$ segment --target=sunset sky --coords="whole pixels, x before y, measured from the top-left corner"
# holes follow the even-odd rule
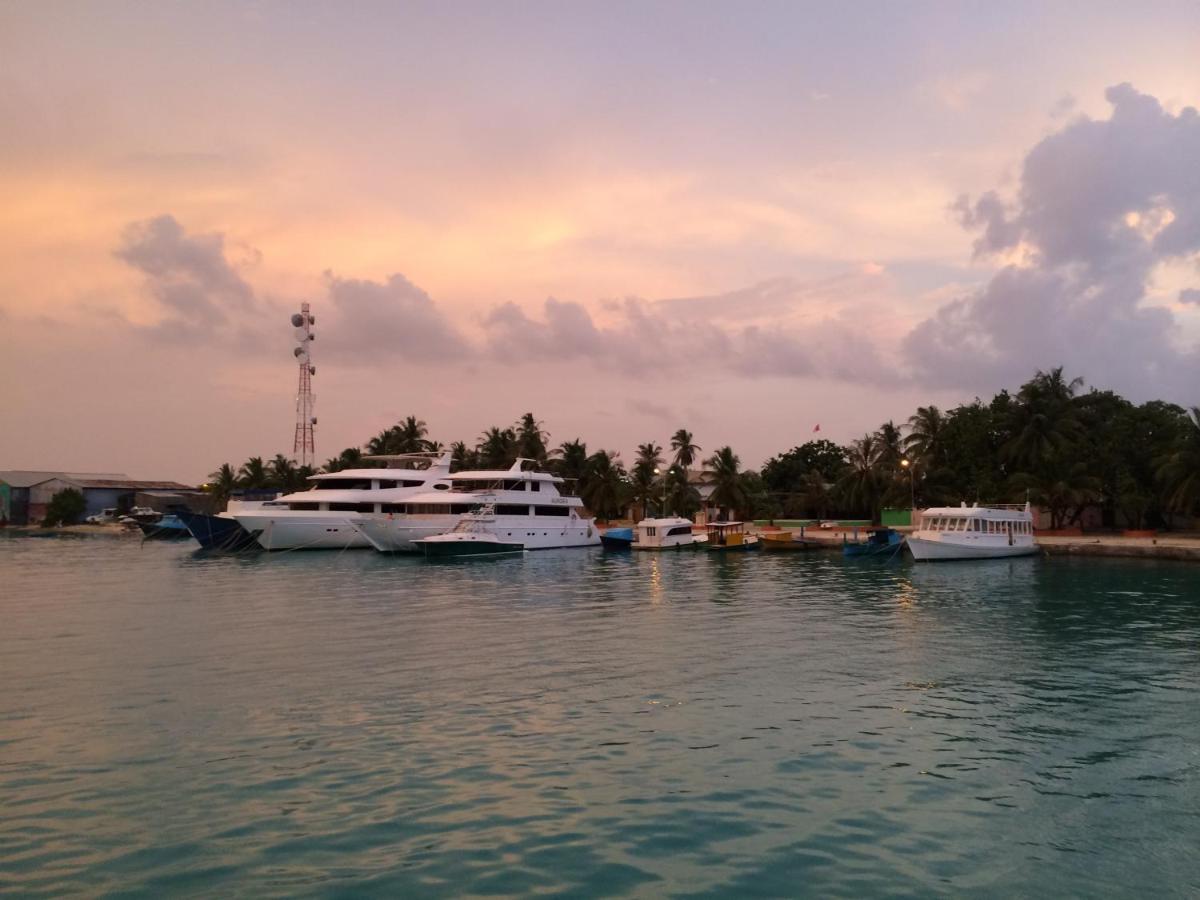
[[[428,421],[432,437],[450,443],[535,411],[556,443],[577,437],[631,457],[636,444],[688,427],[706,452],[728,443],[751,466],[814,435],[846,441],[929,402],[948,406],[1018,384],[1052,365],[1133,398],[1200,404],[1200,5],[1193,3],[327,3],[8,3],[0,15],[0,468],[75,469],[198,482],[221,462],[291,452],[296,376],[288,316],[302,300],[314,306],[318,458],[332,457],[409,413]]]

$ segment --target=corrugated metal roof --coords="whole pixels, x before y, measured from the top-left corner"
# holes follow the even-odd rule
[[[26,488],[56,478],[74,481],[82,479],[113,480],[127,480],[128,476],[123,473],[74,473],[59,471],[12,470],[8,471],[0,471],[0,481],[17,488]]]
[[[177,491],[182,490],[186,491],[194,489],[186,485],[171,481],[156,481],[136,480],[125,478],[87,478],[65,477],[63,478],[83,488],[98,489],[117,489],[138,491],[161,490]]]

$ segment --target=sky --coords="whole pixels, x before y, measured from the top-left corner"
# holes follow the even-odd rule
[[[1200,9],[1195,3],[353,3],[0,3],[0,467],[108,471],[197,483],[223,462],[292,452],[297,374],[289,314],[308,301],[316,318],[317,458],[324,460],[413,414],[447,445],[534,411],[556,443],[576,438],[632,458],[636,445],[688,428],[706,453],[728,443],[749,467],[816,436],[845,442],[931,402],[945,408],[1018,385],[1051,366],[1133,399],[1200,404]]]

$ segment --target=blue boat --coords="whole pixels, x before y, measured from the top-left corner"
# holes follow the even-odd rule
[[[203,549],[218,552],[238,552],[261,549],[256,540],[256,534],[247,530],[235,519],[222,516],[216,516],[179,510],[176,514],[186,527],[191,536],[197,540]]]
[[[611,550],[627,550],[631,549],[634,537],[632,528],[608,528],[600,537],[601,543],[604,549]]]
[[[191,536],[187,527],[181,519],[176,514],[166,514],[156,521],[152,522],[138,522],[138,526],[142,531],[145,539],[186,539]]]
[[[904,539],[901,534],[890,528],[881,528],[868,531],[867,541],[856,543],[843,543],[843,555],[848,558],[878,556],[893,556],[899,553]]]

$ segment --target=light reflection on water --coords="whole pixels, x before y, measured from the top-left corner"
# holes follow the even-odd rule
[[[816,555],[617,554],[569,551],[441,565],[356,551],[208,559],[179,544],[0,538],[0,888],[24,893],[99,892],[460,896],[464,894],[676,895],[1115,894],[1193,895],[1200,890],[1200,715],[1200,570],[1181,564],[1037,559],[922,566]]]

